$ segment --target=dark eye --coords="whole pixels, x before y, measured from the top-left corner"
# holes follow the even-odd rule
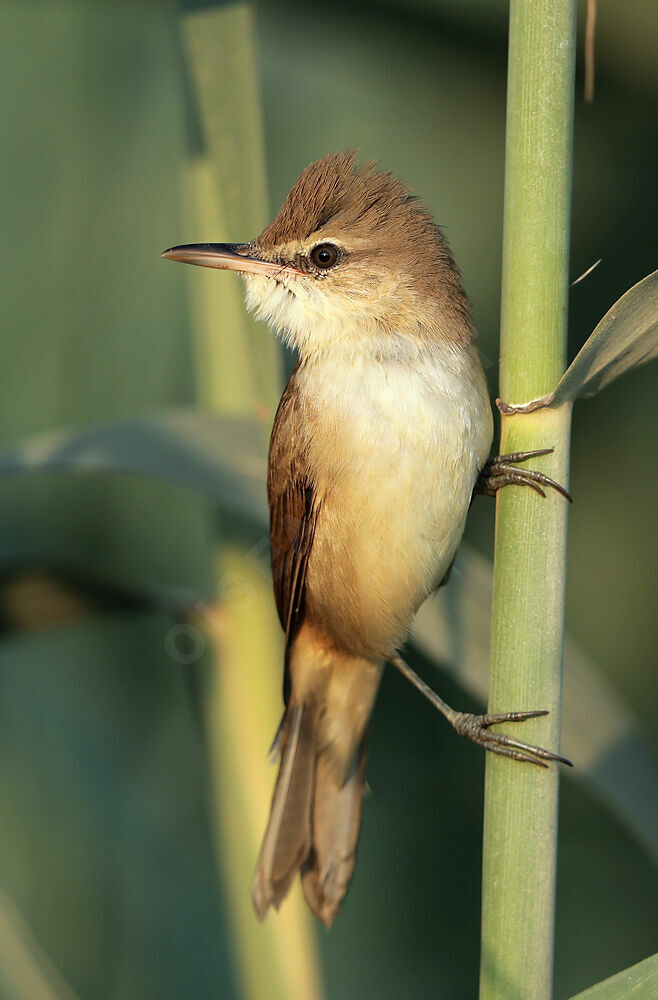
[[[328,269],[334,266],[338,261],[341,253],[335,245],[328,243],[324,243],[316,246],[312,249],[309,256],[312,263],[317,267],[321,269]]]

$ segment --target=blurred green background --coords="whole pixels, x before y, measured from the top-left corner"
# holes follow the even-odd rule
[[[204,706],[204,665],[172,656],[170,639],[190,596],[212,597],[217,506],[183,487],[118,475],[41,475],[2,478],[0,491],[0,998],[42,995],[17,989],[3,919],[14,907],[77,997],[125,1000],[240,996],[238,961],[224,878],[216,863]],[[250,239],[257,232],[216,231],[192,218],[186,172],[198,125],[179,21],[206,4],[175,5],[157,0],[5,0],[2,9],[2,212],[0,446],[4,451],[43,431],[133,417],[172,407],[206,405],[204,357],[191,331],[189,275],[158,257],[176,243]],[[492,390],[496,393],[506,71],[506,4],[497,0],[431,0],[317,4],[272,1],[255,4],[258,69],[270,210],[274,213],[304,165],[331,150],[356,147],[408,181],[443,225],[464,274]],[[360,857],[345,909],[330,933],[319,932],[322,974],[328,998],[472,997],[478,978],[480,852],[484,761],[480,751],[460,740],[398,676],[386,675],[375,714]],[[566,627],[616,688],[654,746],[658,706],[655,520],[658,486],[655,464],[656,368],[648,365],[575,408]],[[654,51],[658,14],[649,0],[630,0],[622,6],[599,4],[596,101],[589,107],[576,95],[572,278],[602,257],[600,266],[571,292],[570,356],[617,297],[655,268],[658,69]],[[645,851],[576,776],[562,786],[556,934],[556,997],[566,997],[655,951],[658,928],[658,878]],[[493,552],[493,504],[480,499],[471,512],[466,538],[486,556]],[[219,65],[217,107],[235,105],[247,81]],[[477,703],[440,674],[433,679],[449,703],[471,709]],[[223,518],[223,539],[240,538],[240,527]],[[232,337],[218,314],[217,338]]]

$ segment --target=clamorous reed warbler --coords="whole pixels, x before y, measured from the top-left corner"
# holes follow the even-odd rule
[[[335,153],[310,165],[295,183],[276,218],[251,244],[197,244],[172,248],[162,255],[170,259],[240,272],[246,282],[246,305],[270,323],[300,355],[280,402],[270,443],[268,478],[274,591],[286,642],[284,677],[285,711],[276,741],[282,760],[252,889],[256,912],[263,919],[271,904],[278,908],[298,870],[308,905],[328,926],[338,912],[352,876],[360,824],[369,720],[385,662],[391,661],[424,690],[458,730],[493,751],[535,763],[563,758],[489,729],[497,721],[522,721],[543,711],[474,716],[456,712],[429,691],[397,654],[419,605],[448,578],[474,491],[492,494],[508,481],[562,489],[540,473],[519,470],[510,464],[543,452],[502,456],[487,463],[493,435],[491,410],[484,374],[474,344],[467,297],[447,243],[424,206],[401,181],[371,165],[357,167],[354,153]]]

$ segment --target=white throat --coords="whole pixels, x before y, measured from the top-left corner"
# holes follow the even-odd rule
[[[426,351],[421,328],[415,319],[410,318],[406,329],[389,329],[378,315],[383,311],[383,303],[378,301],[376,310],[371,299],[364,294],[341,295],[322,287],[324,282],[305,277],[285,277],[275,280],[258,275],[245,275],[247,309],[255,312],[257,318],[268,323],[292,349],[297,350],[302,358],[334,357],[354,360],[372,358],[410,361]]]

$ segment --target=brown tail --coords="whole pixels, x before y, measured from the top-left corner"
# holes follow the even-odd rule
[[[259,918],[264,919],[271,904],[278,909],[298,871],[302,872],[303,890],[308,906],[329,927],[339,910],[353,874],[360,826],[367,744],[367,736],[362,739],[353,764],[345,780],[337,777],[327,755],[317,749],[313,708],[307,704],[289,707],[283,724],[281,764],[274,792],[270,815],[252,886],[252,899]]]

